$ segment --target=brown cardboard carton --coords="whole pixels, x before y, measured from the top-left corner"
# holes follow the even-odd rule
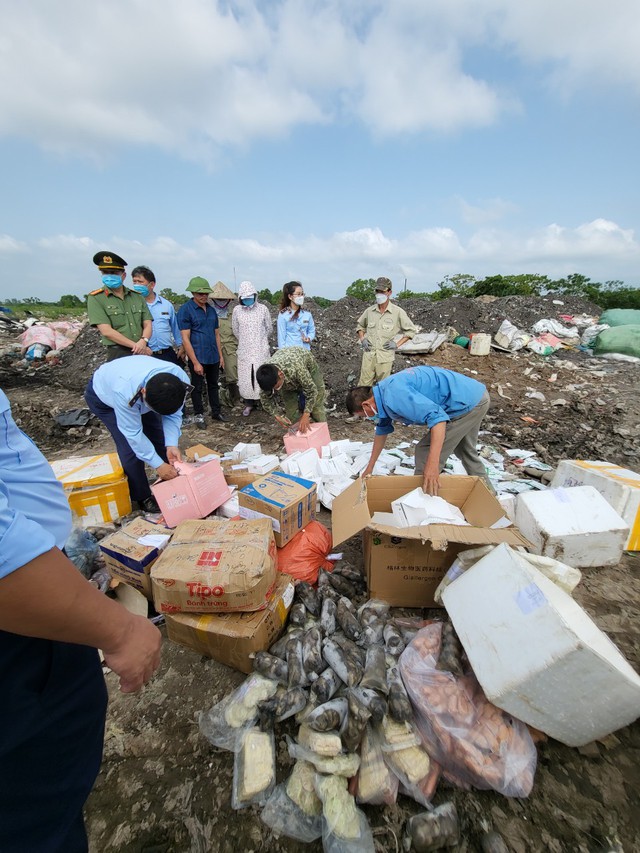
[[[176,528],[171,543],[154,565],[151,572],[153,598],[156,609],[162,613],[190,612],[201,613],[252,611],[264,609],[276,578],[277,553],[270,522],[266,519],[248,520],[231,520],[220,518],[182,521]]]
[[[150,570],[170,540],[172,531],[160,525],[151,523],[138,516],[119,530],[101,540],[100,547],[107,567],[112,576],[116,577],[140,591],[151,601],[151,591]],[[155,542],[148,537],[158,538]]]
[[[433,597],[435,590],[457,554],[463,550],[490,544],[531,545],[515,527],[492,527],[504,519],[504,509],[479,477],[441,475],[440,496],[461,509],[470,526],[438,524],[403,528],[371,523],[373,512],[391,512],[391,502],[422,484],[422,477],[392,476],[370,477],[365,483],[360,479],[334,499],[332,511],[333,545],[337,545],[363,530],[364,561],[370,598],[380,599],[394,606],[415,607],[438,607]]]
[[[268,518],[272,525],[277,546],[281,547],[288,542],[315,517],[317,499],[316,494],[317,488],[314,482],[289,475],[281,471],[272,471],[239,491],[239,501],[240,515],[244,518]]]
[[[185,454],[185,458],[187,462],[195,462],[207,456],[214,455],[220,457],[218,451],[209,448],[202,444],[197,444],[186,449]]]
[[[265,609],[257,612],[202,615],[181,613],[166,616],[167,636],[173,641],[245,673],[251,673],[254,667],[250,654],[265,650],[282,634],[293,599],[294,590],[293,579],[289,576],[278,572],[273,593]]]

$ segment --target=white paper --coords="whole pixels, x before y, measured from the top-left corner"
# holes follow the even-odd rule
[[[160,534],[147,534],[138,538],[137,542],[142,545],[161,549],[165,546],[171,537],[170,535]]]

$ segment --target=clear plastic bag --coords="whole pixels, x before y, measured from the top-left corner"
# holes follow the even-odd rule
[[[319,773],[347,779],[356,775],[360,765],[360,758],[356,753],[342,754],[334,756],[323,756],[285,736],[290,757],[296,760],[301,760],[312,764]]]
[[[459,826],[457,812],[453,803],[449,802],[441,805],[431,811],[412,816],[408,821],[406,829],[413,850],[417,853],[430,853],[449,847],[457,845],[459,841]]]
[[[385,694],[388,692],[386,659],[385,648],[380,645],[372,645],[367,649],[364,673],[360,683],[360,687],[373,689]]]
[[[68,538],[65,543],[64,550],[66,555],[86,579],[90,579],[94,570],[94,563],[100,552],[98,541],[90,532],[80,527],[75,526],[72,530]]]
[[[373,853],[375,849],[372,831],[364,813],[356,807],[354,797],[348,792],[346,779],[335,776],[325,776],[317,775],[315,783],[317,793],[322,802],[324,819],[323,834],[323,848],[326,853]]]
[[[241,809],[251,805],[263,805],[271,794],[275,786],[276,775],[275,744],[273,732],[264,732],[257,728],[249,728],[242,736],[240,740],[240,748],[235,752],[232,797],[231,805],[235,809]]]
[[[412,724],[405,722],[397,722],[386,717],[382,724],[375,728],[383,758],[389,769],[399,781],[402,792],[411,797],[419,803],[428,807],[438,781],[440,769],[432,760],[424,748],[419,735]]]
[[[240,742],[245,731],[254,726],[258,716],[258,704],[274,695],[278,688],[277,683],[254,672],[234,691],[201,715],[199,722],[200,731],[216,747],[234,752],[240,747]]]
[[[436,669],[440,648],[442,623],[434,623],[421,630],[400,657],[400,672],[414,708],[416,724],[427,752],[441,765],[446,778],[463,788],[473,787],[494,790],[506,796],[526,797],[532,790],[537,760],[536,749],[526,725],[490,704],[471,670],[461,677]]]
[[[267,801],[261,814],[261,820],[276,833],[306,843],[310,843],[321,837],[323,823],[321,815],[311,815],[304,812],[287,794],[286,783],[276,787]]]
[[[378,735],[374,731],[372,727],[368,725],[363,735],[360,751],[361,763],[357,776],[356,789],[356,798],[358,803],[365,803],[379,805],[393,805],[396,801],[399,784],[398,778],[391,772],[384,759]]]

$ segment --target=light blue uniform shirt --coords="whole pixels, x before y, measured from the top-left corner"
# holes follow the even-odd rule
[[[135,355],[120,358],[104,364],[97,369],[93,377],[93,389],[100,400],[114,410],[118,427],[138,459],[156,469],[164,462],[143,432],[141,417],[152,410],[148,407],[141,396],[130,406],[130,402],[146,384],[151,377],[159,373],[172,373],[188,386],[190,380],[184,370],[169,362],[165,362],[151,356]],[[183,410],[181,407],[175,414],[161,416],[166,446],[177,446],[181,434],[182,414]]]
[[[394,431],[392,420],[399,421],[407,425],[425,424],[430,428],[439,423],[460,417],[473,409],[481,400],[486,390],[483,384],[474,379],[447,369],[428,366],[420,366],[404,370],[381,381],[372,389],[380,420],[375,431],[377,435],[386,435]]]
[[[33,443],[16,425],[11,414],[10,404],[4,392],[0,391],[0,579],[56,546],[62,550],[72,528],[70,508],[61,483],[56,479],[50,466],[40,451]]]
[[[292,317],[292,311],[288,309],[278,314],[277,323],[277,328],[278,348],[296,346],[310,350],[310,344],[302,341],[302,335],[313,340],[315,339],[315,325],[312,314],[308,311],[301,309],[293,320]]]
[[[178,324],[174,307],[171,302],[155,293],[155,300],[151,303],[147,303],[153,319],[152,334],[148,345],[153,352],[169,348],[174,345],[179,347],[182,343],[180,330]]]

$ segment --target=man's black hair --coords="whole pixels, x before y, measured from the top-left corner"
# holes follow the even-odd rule
[[[278,368],[273,364],[267,363],[261,365],[256,372],[256,379],[261,389],[266,393],[272,393],[275,385],[277,384],[279,376]]]
[[[148,282],[152,283],[156,283],[155,275],[150,268],[144,265],[141,265],[134,268],[131,273],[132,278],[137,275],[141,276]]]
[[[372,386],[358,386],[351,389],[348,393],[346,399],[346,407],[350,415],[353,415],[362,411],[362,403],[367,400],[372,396]]]
[[[175,413],[184,405],[187,387],[178,377],[171,373],[159,373],[152,376],[147,382],[145,388],[145,399],[148,406],[160,415],[169,415]]]

